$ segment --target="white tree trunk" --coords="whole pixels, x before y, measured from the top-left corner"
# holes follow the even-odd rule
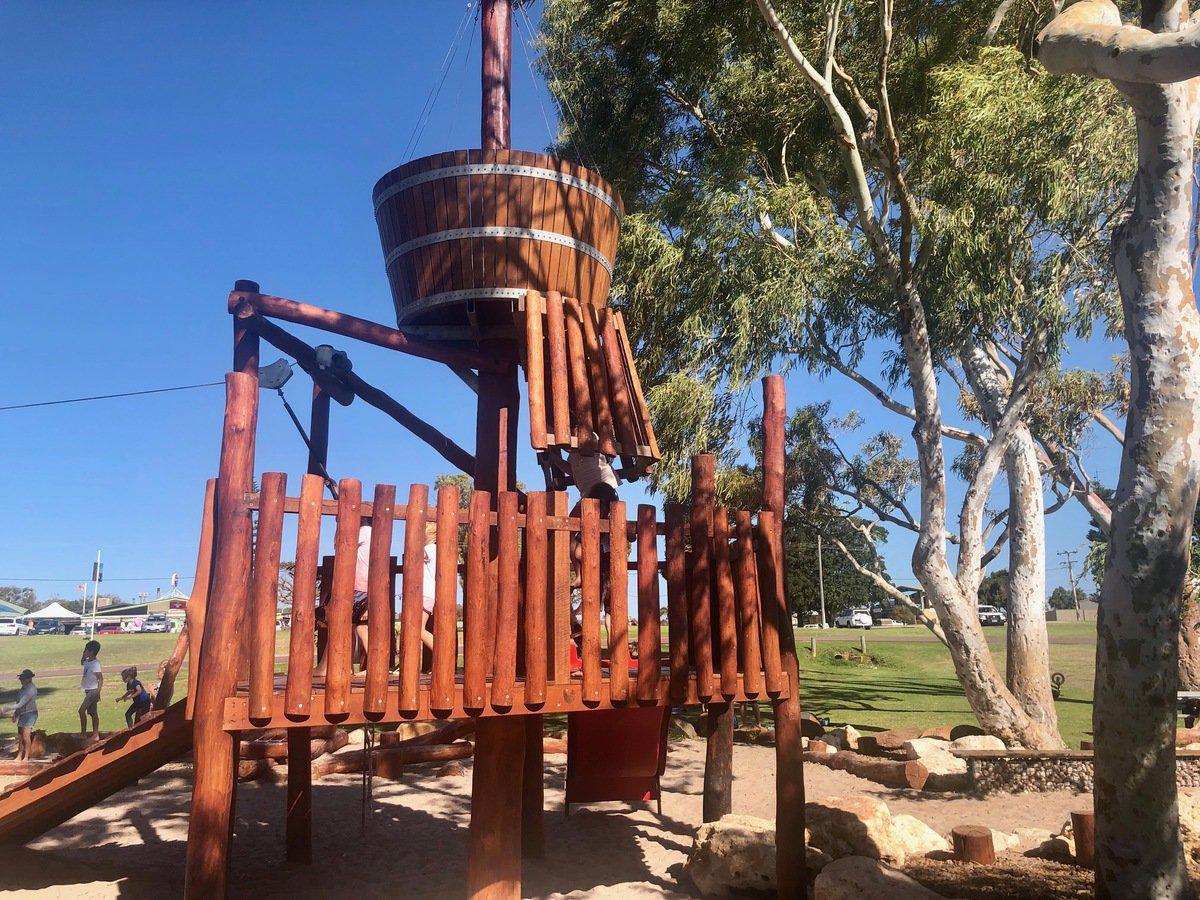
[[[1059,727],[1050,678],[1049,654],[1045,612],[1046,582],[1045,522],[1041,475],[1035,445],[1027,427],[1023,423],[1015,432],[1006,456],[1007,475],[1009,490],[1009,605],[1006,680],[1008,686],[1031,718],[1056,731]]]
[[[1200,409],[1200,323],[1195,304],[1189,258],[1194,126],[1187,85],[1126,86],[1137,120],[1139,160],[1131,215],[1114,233],[1114,258],[1122,297],[1131,362],[1131,401],[1100,599],[1094,716],[1097,877],[1098,895],[1112,897],[1190,897],[1178,831],[1174,729],[1180,601],[1188,566],[1190,533],[1200,480],[1200,438],[1196,431]]]
[[[1041,471],[1036,447],[1027,425],[1022,421],[1015,427],[1004,458],[1009,494],[1009,564],[1006,684],[1029,716],[1047,727],[1059,730],[1050,679],[1048,641],[1045,616],[1046,572],[1045,525]],[[992,355],[978,345],[966,349],[960,357],[964,371],[989,425],[994,429],[1001,416],[1007,395],[1007,376]]]
[[[1016,697],[1006,687],[990,653],[976,611],[976,597],[968,597],[952,571],[945,554],[946,492],[946,468],[941,436],[941,418],[937,386],[923,310],[914,295],[901,309],[901,338],[909,371],[917,419],[913,432],[920,470],[921,529],[913,555],[913,571],[936,609],[949,644],[956,673],[974,713],[986,730],[1010,744],[1036,749],[1059,749],[1064,745],[1056,729],[1030,717]]]

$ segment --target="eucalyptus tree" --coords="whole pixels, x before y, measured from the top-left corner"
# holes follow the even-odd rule
[[[1040,35],[1038,57],[1052,71],[1086,76],[1110,83],[1132,108],[1136,122],[1137,168],[1124,218],[1113,234],[1113,260],[1120,288],[1131,371],[1130,399],[1100,596],[1094,713],[1097,895],[1105,897],[1180,897],[1192,895],[1180,841],[1176,796],[1174,734],[1179,603],[1190,561],[1190,541],[1200,484],[1200,445],[1195,436],[1200,414],[1200,319],[1193,291],[1194,148],[1200,113],[1200,20],[1189,16],[1187,0],[1142,0],[1139,20],[1127,24],[1111,0],[1083,0],[1058,15]]]
[[[1093,234],[1073,240],[1103,217],[1097,207],[1118,192],[1109,167],[1095,162],[1087,148],[1112,146],[1115,164],[1129,155],[1113,137],[1124,113],[1100,86],[1048,79],[1017,50],[980,46],[998,33],[1031,34],[1029,17],[996,20],[995,3],[922,0],[900,4],[728,3],[717,0],[548,0],[544,14],[543,65],[564,111],[559,150],[598,168],[620,187],[633,214],[626,221],[616,299],[627,307],[652,375],[656,425],[675,456],[666,460],[660,475],[669,492],[693,449],[727,449],[739,417],[740,386],[781,358],[850,377],[887,409],[914,421],[918,500],[905,516],[907,497],[888,498],[882,511],[916,532],[913,571],[935,608],[965,693],[981,723],[1012,744],[1061,747],[1048,698],[1047,668],[1036,648],[1011,691],[990,657],[974,609],[988,553],[989,499],[996,474],[1008,464],[1010,487],[1023,500],[1041,490],[1041,473],[1030,466],[1023,425],[1073,317],[1090,318],[1108,290]],[[989,369],[982,430],[945,424],[939,373],[966,369],[963,360]],[[948,526],[946,436],[969,446],[968,490],[953,533]],[[891,345],[878,378],[865,371],[868,349]],[[1037,527],[1002,530],[1039,540]],[[1032,526],[1039,517],[1026,506],[1023,521]]]

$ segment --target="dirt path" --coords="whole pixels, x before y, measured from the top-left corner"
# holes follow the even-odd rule
[[[284,787],[259,783],[241,786],[237,802],[231,884],[234,897],[463,897],[471,777],[436,778],[431,767],[422,767],[399,783],[377,780],[365,831],[361,828],[361,783],[358,776],[334,776],[315,786],[314,852],[318,862],[310,867],[289,867],[283,862]],[[617,803],[577,808],[566,818],[562,809],[563,756],[547,757],[547,859],[526,861],[523,872],[526,897],[688,897],[678,884],[679,873],[701,817],[704,741],[672,743],[664,785],[663,816]],[[16,896],[91,898],[177,896],[181,891],[190,788],[190,767],[177,764],[143,780],[39,839],[29,849],[4,853],[0,887]],[[942,833],[964,822],[1001,828],[1040,827],[1055,831],[1084,797],[1070,793],[1006,796],[980,800],[889,790],[841,772],[810,765],[805,772],[809,800],[863,793],[884,799],[894,811],[913,814]],[[774,750],[740,745],[735,748],[734,811],[771,819],[774,814]]]

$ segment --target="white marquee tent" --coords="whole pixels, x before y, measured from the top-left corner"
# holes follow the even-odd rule
[[[71,611],[57,602],[55,602],[40,610],[26,614],[21,618],[36,619],[65,619],[70,620],[79,619],[80,615]]]

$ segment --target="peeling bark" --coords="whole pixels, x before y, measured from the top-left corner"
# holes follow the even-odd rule
[[[1131,366],[1131,399],[1101,591],[1093,720],[1095,737],[1096,894],[1103,898],[1192,896],[1179,837],[1174,732],[1181,598],[1188,569],[1191,531],[1200,483],[1200,320],[1192,289],[1193,270],[1189,257],[1196,116],[1195,82],[1147,85],[1146,81],[1177,82],[1200,74],[1196,27],[1174,33],[1187,9],[1180,2],[1143,3],[1143,22],[1156,31],[1121,25],[1115,6],[1105,0],[1084,0],[1055,19],[1043,33],[1039,57],[1050,70],[1112,77],[1135,111],[1139,157],[1130,210],[1113,234],[1113,257],[1122,301]],[[1123,51],[1132,45],[1142,49],[1135,60]]]

